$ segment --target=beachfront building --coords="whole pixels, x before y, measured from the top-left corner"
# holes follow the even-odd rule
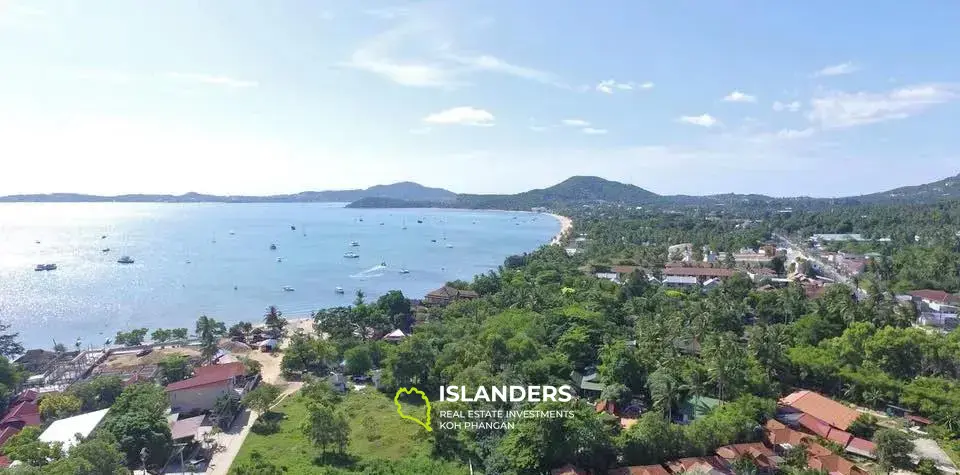
[[[179,413],[212,410],[217,399],[224,394],[239,398],[243,394],[245,381],[245,366],[240,362],[226,364],[205,366],[197,369],[193,377],[167,385],[166,389],[172,410]]]

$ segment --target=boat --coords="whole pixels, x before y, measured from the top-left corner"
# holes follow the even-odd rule
[[[363,222],[363,218],[359,218],[359,222]]]
[[[418,219],[417,222],[418,224],[422,224],[423,222],[423,220],[422,219]]]
[[[230,232],[229,230],[229,235],[235,235],[235,233],[232,229]]]
[[[106,239],[107,236],[106,235],[102,235],[101,238],[102,239]]]
[[[36,244],[40,244],[42,242],[38,240],[35,241]]]
[[[46,264],[44,270],[48,271],[57,269],[57,264]]]
[[[383,267],[386,267],[387,265],[385,261],[381,261],[380,265]]]
[[[335,286],[335,293],[340,294],[344,294],[344,289],[341,287],[337,286],[336,288]]]
[[[350,244],[351,247],[357,247],[359,246],[359,242],[357,241],[351,241]]]
[[[276,244],[271,244],[270,246],[270,250],[276,250],[277,248]]]
[[[295,225],[291,225],[290,228],[295,231],[296,230],[296,226]]]
[[[277,262],[282,262],[282,258],[281,257],[277,257]]]
[[[35,271],[42,271],[46,270],[45,265],[46,264],[37,264],[35,268]]]
[[[446,248],[451,248],[455,247],[453,245],[448,243],[447,245],[446,243]]]
[[[185,262],[186,264],[190,264],[191,262],[190,260],[186,260]]]
[[[435,243],[438,241],[435,239],[431,239],[431,242]]]
[[[379,225],[382,226],[385,224],[384,222],[380,222]]]
[[[410,271],[404,268],[401,268],[399,271],[400,274],[409,274],[410,272]]]
[[[348,252],[343,255],[344,258],[358,258],[360,257],[359,254],[352,252]]]
[[[131,257],[127,256],[123,256],[116,262],[123,264],[131,264],[135,262]]]
[[[291,292],[296,290],[293,287],[289,286],[285,286],[281,288],[287,292]]]
[[[103,248],[101,251],[104,253],[106,253],[110,251],[110,248]]]

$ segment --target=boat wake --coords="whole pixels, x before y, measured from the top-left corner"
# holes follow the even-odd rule
[[[355,279],[366,279],[379,277],[384,275],[387,267],[382,265],[377,265],[368,269],[349,276]]]

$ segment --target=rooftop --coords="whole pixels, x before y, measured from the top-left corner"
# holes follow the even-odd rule
[[[195,388],[221,382],[228,381],[235,377],[244,375],[245,369],[242,362],[235,362],[221,365],[208,365],[196,369],[193,377],[185,380],[172,383],[166,386],[166,392]]]
[[[58,420],[54,422],[40,435],[38,440],[45,442],[59,442],[63,444],[63,448],[66,452],[77,443],[75,435],[78,434],[85,438],[97,427],[106,415],[110,408],[87,413],[76,416]]]
[[[780,404],[802,412],[841,430],[846,430],[859,415],[857,411],[822,395],[812,391],[805,390],[795,392],[782,398]]]

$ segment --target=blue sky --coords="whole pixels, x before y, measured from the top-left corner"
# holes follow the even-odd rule
[[[106,194],[199,192],[260,194],[361,187],[407,179],[460,192],[514,192],[551,185],[573,175],[595,175],[631,183],[662,194],[742,192],[823,196],[850,195],[936,180],[960,172],[960,99],[960,5],[953,2],[885,2],[651,1],[495,0],[420,2],[274,1],[0,0],[0,194],[64,191]]]

